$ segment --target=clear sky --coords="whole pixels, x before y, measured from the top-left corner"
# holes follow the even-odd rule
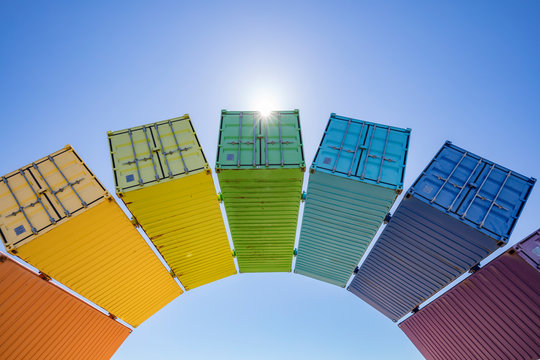
[[[0,137],[2,148],[0,174],[5,174],[70,143],[111,192],[115,192],[105,132],[161,120],[189,113],[208,159],[214,167],[220,110],[249,110],[269,106],[279,110],[300,108],[306,159],[310,165],[330,113],[413,129],[405,183],[406,189],[446,140],[528,176],[540,177],[540,1],[273,1],[269,2],[93,1],[5,1],[0,1]],[[240,274],[185,293],[135,330],[112,359],[422,359],[420,354],[396,325],[344,289],[295,274]],[[517,242],[540,226],[540,189],[536,186],[509,243]]]

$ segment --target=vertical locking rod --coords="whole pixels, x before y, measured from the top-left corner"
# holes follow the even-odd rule
[[[38,164],[32,163],[32,165],[34,168],[38,173],[48,188],[51,193],[62,208],[64,212],[64,213],[67,217],[71,216],[71,214],[64,206],[57,196],[56,193],[51,187],[47,181],[37,165]]]
[[[32,224],[23,208],[20,204],[17,198],[11,188],[6,177],[2,177],[3,182],[5,183],[16,203],[19,208],[19,211],[22,212],[22,213],[30,227],[33,234],[35,235],[38,233],[36,229]]]
[[[367,149],[366,156],[364,163],[363,168],[361,175],[361,179],[364,179],[365,175],[365,172],[367,164],[368,159],[369,159],[371,147],[375,131],[376,131],[376,124],[374,124],[373,127],[372,133],[370,139],[369,145]]]
[[[268,166],[269,166],[268,151],[268,123],[266,120],[265,125],[265,165]]]
[[[154,161],[153,154],[149,141],[148,137],[147,132],[146,126],[143,126],[143,130],[145,137],[149,153],[150,158],[152,162],[153,167],[155,174],[155,178],[158,182],[159,180],[159,176],[157,172],[156,166]]]
[[[506,176],[504,180],[490,205],[485,215],[480,224],[480,227],[483,227],[486,220],[491,210],[495,204],[499,196],[507,181],[511,175],[512,171],[509,171]]]
[[[242,136],[242,126],[243,112],[240,112],[239,117],[239,131],[238,146],[237,163],[237,167],[240,167],[241,148]]]
[[[161,136],[160,137],[159,129],[157,123],[154,123],[154,127],[157,133],[158,138],[161,148],[162,154],[164,158],[168,171],[169,178],[172,178],[173,175],[171,170],[167,159],[167,155],[164,148]]]
[[[352,170],[358,149],[361,139],[363,130],[365,125],[365,122],[363,122],[360,131],[355,148],[355,151],[352,158],[350,167],[348,172],[348,176],[350,176],[352,172]]]
[[[281,112],[278,112],[278,121],[279,135],[280,153],[280,160],[281,166],[284,166],[283,144],[282,137],[281,118]]]
[[[385,143],[383,151],[381,158],[381,161],[378,175],[377,179],[377,183],[380,183],[381,176],[383,167],[383,165],[386,153],[387,146],[389,138],[390,131],[390,127],[388,127],[386,136]]]
[[[340,145],[338,153],[333,167],[332,172],[334,173],[336,169],[343,146],[346,139],[347,134],[351,123],[351,119],[349,119],[347,125],[346,129],[344,133],[342,141]]]
[[[455,171],[459,168],[459,166],[464,159],[468,153],[469,152],[464,152],[462,156],[458,162],[454,167],[450,173],[444,181],[442,185],[438,190],[437,192],[431,200],[430,203],[434,203],[437,197],[447,183],[453,175]]]
[[[257,140],[256,131],[256,126],[257,122],[256,115],[258,113],[254,112],[253,115],[253,160],[252,164],[254,168],[256,165],[256,138]]]
[[[64,174],[60,169],[52,157],[49,154],[48,159],[51,161],[58,171],[62,176],[72,191],[73,191],[80,201],[83,208],[86,208],[88,206],[87,204],[81,197],[68,180]]]
[[[183,165],[185,174],[186,173],[190,172],[189,171],[187,167],[182,154],[182,150],[179,145],[179,143],[176,137],[173,127],[172,123],[169,119],[168,123],[172,133],[173,137]]]
[[[42,202],[40,198],[28,180],[26,176],[22,170],[20,168],[19,171],[20,175],[22,175],[30,189],[32,190],[32,192],[43,209],[49,218],[51,224],[56,224],[56,220],[52,217]]]
[[[481,184],[477,189],[471,201],[467,207],[465,211],[461,216],[461,219],[464,219],[470,208],[474,202],[477,196],[481,190],[485,183],[489,177],[495,166],[493,163],[487,175],[484,179]]]
[[[461,194],[466,185],[468,184],[471,178],[480,164],[482,163],[482,159],[480,158],[477,163],[476,165],[466,180],[458,193],[450,205],[447,209],[448,212],[451,211],[455,203]]]
[[[143,183],[140,172],[139,167],[138,161],[134,145],[132,134],[132,130],[130,129],[129,128],[128,133],[130,138],[134,159],[136,166],[139,182],[139,185],[142,185]]]

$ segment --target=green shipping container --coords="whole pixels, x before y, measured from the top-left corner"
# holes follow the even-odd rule
[[[298,110],[290,111],[275,111],[264,117],[257,111],[230,111],[222,110],[216,168],[240,272],[286,272],[291,271],[293,252],[303,180],[305,169],[305,163]]]

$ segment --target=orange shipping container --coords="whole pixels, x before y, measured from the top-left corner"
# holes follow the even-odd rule
[[[4,255],[0,252],[0,359],[37,359],[41,360],[52,359],[56,360],[69,359],[92,360],[109,359],[132,331],[131,330],[83,301],[50,282],[44,277],[37,274]]]

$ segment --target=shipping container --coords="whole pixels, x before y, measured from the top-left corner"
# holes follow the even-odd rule
[[[117,194],[125,204],[183,285],[186,290],[235,274],[236,270],[227,235],[212,174],[188,114],[181,117],[123,130],[108,133],[111,156]]]
[[[324,134],[311,167],[300,235],[297,259],[294,272],[339,286],[345,287],[354,270],[394,202],[402,190],[410,133],[411,129],[405,129],[363,121],[331,114]]]
[[[8,174],[0,178],[0,227],[2,239],[7,250],[109,312],[133,326],[138,325],[182,293],[181,289],[115,201],[72,148],[67,147]]]
[[[395,322],[506,243],[517,221],[536,180],[519,174],[447,142],[443,146],[409,190],[358,271],[348,289]]]
[[[291,272],[292,262],[305,165],[299,115],[298,110],[290,111],[274,111],[266,117],[255,111],[230,111],[222,110],[217,157],[216,168],[240,272]]]
[[[429,360],[458,359],[540,359],[540,276],[538,264],[540,260],[540,229],[534,234],[493,260],[467,278],[402,322],[399,326],[424,356]]]
[[[53,284],[46,276],[35,273],[0,252],[0,358],[7,360],[22,359],[59,360],[86,359],[90,360],[109,359],[129,335],[131,330],[80,299]]]

